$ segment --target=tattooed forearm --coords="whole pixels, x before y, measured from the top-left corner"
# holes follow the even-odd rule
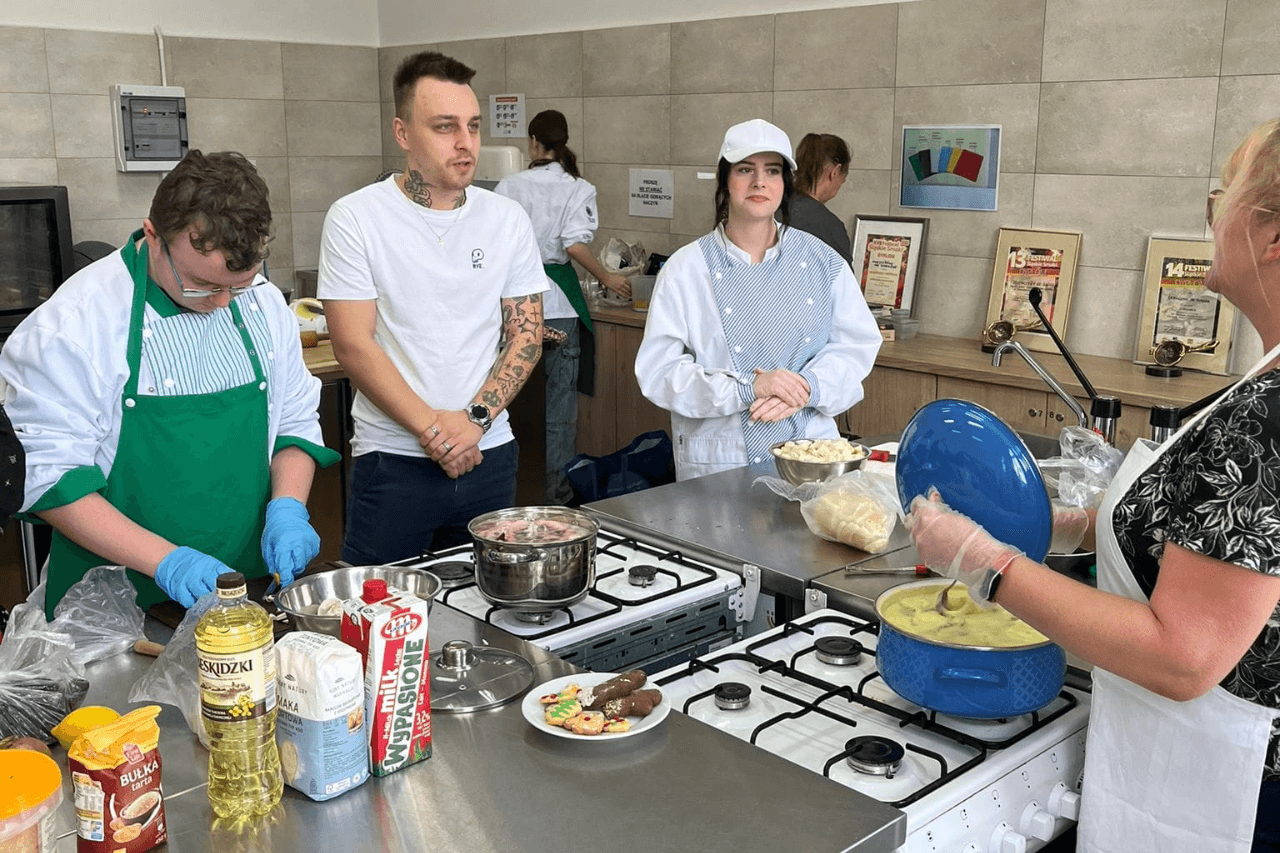
[[[505,343],[481,391],[480,400],[495,411],[505,408],[528,379],[541,355],[542,309],[540,294],[533,296],[502,300],[502,308]]]

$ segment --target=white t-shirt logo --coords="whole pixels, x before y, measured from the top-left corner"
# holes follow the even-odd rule
[[[471,257],[473,269],[482,269],[483,265],[484,253],[482,249],[477,248],[472,250]]]

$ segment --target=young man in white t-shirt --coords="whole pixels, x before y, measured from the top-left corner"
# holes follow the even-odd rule
[[[542,294],[548,288],[529,218],[519,204],[470,185],[478,155],[480,109],[469,83],[475,71],[434,51],[406,57],[395,74],[395,138],[406,154],[405,172],[340,198],[328,211],[323,230],[318,286],[336,356],[355,386],[352,478],[342,559],[358,564],[383,563],[470,540],[465,524],[477,515],[513,505],[518,452],[506,410],[542,354]]]

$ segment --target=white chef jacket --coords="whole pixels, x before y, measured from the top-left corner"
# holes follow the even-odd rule
[[[517,201],[530,216],[543,264],[564,264],[570,262],[567,249],[576,244],[591,244],[598,226],[597,190],[589,181],[570,176],[557,161],[531,168],[504,179],[496,186],[495,192]],[[562,319],[576,317],[577,313],[557,284],[552,280],[548,293],[544,294],[544,319]]]
[[[750,370],[739,373],[735,368],[719,316],[721,311],[743,306],[721,306],[715,301],[709,269],[698,243],[686,245],[671,256],[659,274],[649,308],[644,335],[635,363],[635,373],[642,392],[649,401],[671,412],[677,476],[681,480],[758,462],[747,458],[739,413],[750,407],[739,390],[754,383]],[[811,404],[816,411],[806,431],[806,438],[836,438],[839,433],[833,417],[863,400],[862,381],[872,368],[883,339],[851,270],[842,262],[833,266],[832,297],[833,323],[829,341],[803,369],[811,381]],[[827,253],[835,253],[810,234],[782,226],[779,242],[765,252],[764,264],[779,260],[783,275],[790,258],[800,259],[799,244],[811,241]],[[734,263],[750,264],[750,257],[725,237],[721,225],[716,232]],[[766,306],[745,306],[747,310],[768,310]],[[764,364],[761,369],[774,369],[778,365]]]
[[[95,467],[109,477],[119,441],[123,391],[128,378],[127,351],[133,281],[118,250],[75,274],[16,328],[0,352],[0,386],[5,407],[25,448],[27,465],[23,512],[29,509],[70,471]],[[280,291],[259,274],[254,284],[263,284],[235,298],[259,353],[268,383],[269,440],[263,463],[268,466],[279,439],[286,439],[313,454],[324,446],[318,415],[321,382],[308,371],[302,357],[297,318],[286,305]],[[147,363],[145,345],[138,386],[139,395],[201,393],[201,389],[176,387],[167,365]],[[187,333],[204,334],[209,324],[225,321],[229,308],[208,314],[182,313],[180,326]],[[171,334],[177,329],[149,304],[145,308],[143,334]]]

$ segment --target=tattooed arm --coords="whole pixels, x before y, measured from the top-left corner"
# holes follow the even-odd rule
[[[527,380],[541,355],[542,339],[542,297],[540,293],[527,296],[501,299],[504,342],[493,367],[473,402],[484,403],[494,417],[507,407]],[[449,411],[440,413],[433,425],[440,432],[434,433],[430,427],[421,433],[420,442],[428,454],[453,476],[452,469],[471,452],[479,453],[475,448],[483,435],[483,429],[468,419],[465,412]],[[462,473],[471,468],[467,465]]]
[[[507,407],[528,379],[541,356],[543,323],[541,294],[501,300],[504,344],[492,370],[474,401],[485,404],[494,416]]]

